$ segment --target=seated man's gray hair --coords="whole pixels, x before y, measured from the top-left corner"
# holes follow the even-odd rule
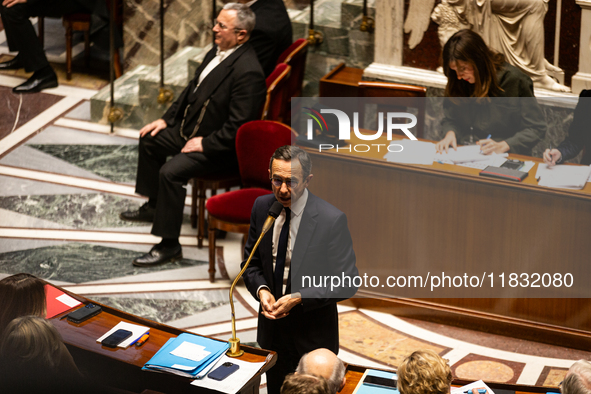
[[[256,17],[253,11],[247,5],[239,3],[227,3],[223,8],[223,10],[235,10],[237,13],[236,20],[236,24],[235,28],[242,30],[246,30],[249,37],[255,26],[256,21]]]
[[[330,378],[327,381],[329,388],[331,394],[336,394],[341,388],[342,383],[346,373],[346,369],[344,364],[338,357]],[[310,353],[306,353],[300,360],[296,370],[297,374],[315,375],[314,371],[308,370],[306,363],[306,359],[309,354]]]
[[[562,394],[591,394],[591,362],[584,360],[579,360],[571,366],[560,388]]]

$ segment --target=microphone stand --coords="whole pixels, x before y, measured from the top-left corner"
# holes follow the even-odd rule
[[[244,354],[244,351],[240,349],[240,340],[236,336],[235,311],[233,301],[233,292],[237,283],[249,265],[250,262],[263,237],[273,225],[277,216],[274,217],[272,213],[270,213],[263,226],[261,233],[248,258],[242,269],[236,277],[232,284],[229,292],[229,296],[231,308],[232,330],[232,338],[229,340],[230,348],[226,354],[230,357],[239,357]],[[275,203],[280,205],[278,202]]]

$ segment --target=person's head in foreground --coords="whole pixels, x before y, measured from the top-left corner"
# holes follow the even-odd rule
[[[504,56],[489,49],[480,35],[468,29],[464,29],[457,32],[447,41],[443,48],[442,59],[444,73],[448,79],[445,91],[446,97],[495,97],[501,95],[503,91],[499,84],[497,72],[503,65],[505,61]]]
[[[228,3],[223,8],[218,15],[216,22],[213,28],[215,43],[221,51],[226,51],[244,43],[248,40],[255,25],[255,16],[251,9],[247,5],[238,3]]]
[[[279,148],[275,151],[270,160],[269,170],[269,174],[272,184],[272,188],[276,198],[284,207],[291,208],[292,201],[296,201],[304,192],[313,176],[311,173],[312,163],[308,154],[300,148],[293,146],[287,145]]]
[[[452,378],[452,373],[447,361],[442,358],[435,352],[431,350],[420,350],[414,352],[405,359],[400,365],[397,370],[398,378],[398,389],[401,394],[448,394],[450,390]]]
[[[567,374],[560,387],[561,393],[564,394],[591,394],[591,362],[584,360],[579,360],[572,365],[567,373]]]
[[[328,383],[324,378],[315,376],[295,373],[297,374],[291,374],[286,377],[280,391],[281,394],[330,394]]]
[[[331,351],[322,347],[321,349],[317,349],[306,354],[300,359],[296,372],[298,374],[313,375],[323,377],[328,382],[330,393],[335,394],[341,391],[346,382],[345,374],[346,370],[342,361]]]
[[[0,280],[0,338],[2,338],[4,330],[11,321],[16,318],[21,316],[30,315],[45,317],[46,313],[45,283],[41,280],[29,274],[23,273],[19,273]]]

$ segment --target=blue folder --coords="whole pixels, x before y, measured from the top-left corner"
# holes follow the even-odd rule
[[[228,342],[223,342],[187,333],[183,333],[177,337],[169,339],[155,355],[146,363],[142,369],[154,371],[167,372],[191,378],[195,378],[197,374],[225,353],[229,348]],[[199,362],[176,356],[170,353],[184,342],[188,342],[204,346],[206,351],[211,353]]]

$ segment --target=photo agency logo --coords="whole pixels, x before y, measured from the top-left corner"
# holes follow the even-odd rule
[[[417,119],[414,114],[405,112],[397,112],[377,113],[378,124],[376,130],[364,130],[363,134],[359,128],[359,112],[353,112],[353,120],[352,124],[348,114],[341,110],[324,107],[320,108],[304,107],[303,113],[308,117],[306,121],[306,140],[318,147],[319,152],[335,149],[337,152],[343,150],[362,153],[377,149],[378,152],[400,152],[404,149],[401,144],[389,143],[351,143],[351,128],[356,138],[355,142],[359,140],[366,141],[375,141],[382,137],[385,130],[387,140],[392,142],[392,136],[395,130],[400,130],[411,140],[418,140],[410,131],[417,123]]]

